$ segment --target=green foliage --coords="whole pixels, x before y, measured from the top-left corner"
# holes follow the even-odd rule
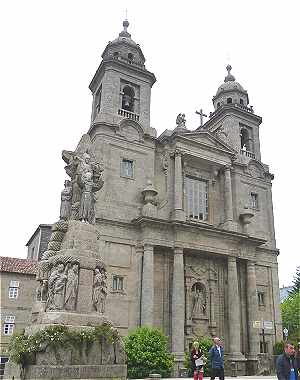
[[[10,359],[15,363],[20,364],[24,367],[29,364],[34,362],[36,352],[42,352],[49,348],[55,352],[61,348],[70,349],[75,346],[81,353],[84,346],[88,348],[91,347],[92,343],[104,339],[112,343],[116,342],[119,338],[117,330],[111,328],[109,324],[104,324],[88,330],[76,331],[71,331],[65,326],[59,325],[47,328],[43,330],[39,331],[32,335],[25,335],[24,333],[12,336],[9,346],[9,351]]]
[[[293,283],[293,287],[289,294],[293,296],[294,295],[298,294],[300,291],[300,267],[299,265],[296,269],[296,274],[294,276]]]
[[[158,373],[162,375],[162,377],[169,377],[174,363],[174,358],[168,351],[167,347],[168,343],[168,339],[160,330],[146,327],[142,327],[137,329],[124,338],[125,344],[125,350],[127,355],[128,373],[128,378],[145,378],[151,373]]]
[[[289,331],[288,340],[295,340],[299,339],[300,329],[300,318],[299,314],[300,306],[300,290],[296,293],[290,294],[281,304],[281,311],[282,315],[283,327],[286,327]]]
[[[279,355],[283,353],[284,347],[284,341],[279,341],[278,343],[277,341],[273,347],[273,354],[275,355]]]
[[[211,338],[207,337],[198,337],[193,340],[193,342],[198,341],[199,345],[199,347],[204,354],[204,355],[207,360],[206,359],[206,363],[204,366],[204,376],[209,376],[211,372],[211,364],[210,362],[208,353],[213,344]],[[185,368],[187,368],[189,372],[190,376],[192,376],[192,365],[190,357],[190,352],[185,352],[184,364]]]

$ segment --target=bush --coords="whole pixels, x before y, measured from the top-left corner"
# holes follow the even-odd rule
[[[210,376],[211,370],[211,364],[209,358],[208,353],[213,344],[211,338],[207,337],[198,337],[193,340],[193,342],[198,341],[199,345],[199,346],[207,360],[205,365],[204,366],[204,376]],[[186,352],[185,355],[184,364],[185,368],[187,368],[189,372],[189,375],[192,376],[192,368],[190,356],[190,352]]]
[[[143,378],[148,377],[150,373],[159,373],[163,377],[169,377],[174,364],[174,357],[169,353],[167,348],[168,340],[167,338],[160,330],[146,327],[142,327],[137,329],[124,338],[125,345],[125,349],[127,356],[128,374],[128,378]]]
[[[284,341],[279,341],[278,343],[277,341],[273,347],[273,354],[275,355],[279,355],[283,353],[284,349]]]

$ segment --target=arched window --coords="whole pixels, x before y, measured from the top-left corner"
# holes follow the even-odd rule
[[[220,102],[217,103],[217,108],[221,107],[220,106]]]
[[[244,101],[241,97],[240,99],[240,104],[243,105],[244,105]]]
[[[243,128],[240,132],[241,144],[241,149],[245,149],[245,147],[247,151],[250,151],[250,144],[249,131],[247,129]]]
[[[232,98],[227,98],[227,104],[231,104],[232,102]]]
[[[125,86],[123,89],[122,102],[122,109],[132,112],[134,112],[134,97],[135,95],[134,90],[133,88],[129,86]]]
[[[128,53],[128,59],[130,62],[133,61],[133,57],[134,57],[132,53]]]

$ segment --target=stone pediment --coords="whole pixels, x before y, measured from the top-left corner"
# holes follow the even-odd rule
[[[233,155],[237,154],[236,153],[232,148],[223,141],[214,135],[207,131],[203,131],[199,132],[185,133],[186,134],[180,136],[185,139],[190,140],[194,142],[196,142],[204,146],[219,150],[225,151],[227,153]]]

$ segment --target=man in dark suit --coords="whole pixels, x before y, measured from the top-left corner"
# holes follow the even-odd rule
[[[280,380],[296,380],[298,379],[297,368],[295,357],[295,349],[294,347],[291,343],[287,342],[284,345],[284,353],[280,355],[277,359],[276,364],[276,368],[277,378]]]
[[[209,356],[210,358],[212,371],[211,380],[215,380],[215,377],[219,377],[219,380],[224,380],[224,350],[221,344],[221,340],[217,337],[216,336],[213,340],[214,344],[212,348],[209,351]]]

